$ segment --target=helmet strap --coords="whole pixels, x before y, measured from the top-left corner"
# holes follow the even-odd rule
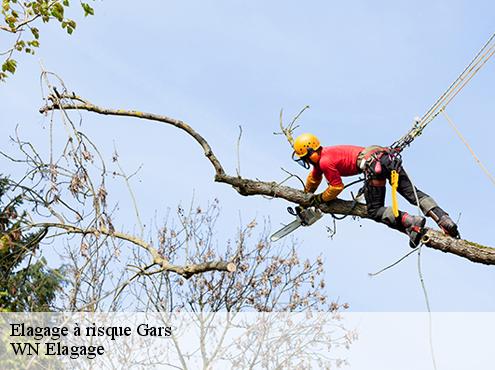
[[[295,151],[292,154],[292,159],[297,163],[306,169],[310,169],[310,165],[308,159],[308,155],[301,157],[298,156]]]

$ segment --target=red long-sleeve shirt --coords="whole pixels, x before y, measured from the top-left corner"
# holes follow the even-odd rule
[[[330,186],[338,187],[343,185],[341,177],[357,175],[359,172],[357,165],[357,158],[359,154],[364,148],[360,146],[346,145],[333,146],[323,147],[320,158],[319,163],[313,166],[312,177],[315,179],[321,179],[322,174],[324,175]]]

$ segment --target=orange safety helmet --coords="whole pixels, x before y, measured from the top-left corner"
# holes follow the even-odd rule
[[[304,167],[309,168],[308,160],[312,160],[313,162],[317,162],[319,156],[317,152],[321,147],[320,140],[314,135],[309,133],[305,133],[300,135],[295,139],[293,147],[294,147],[294,151],[292,156],[294,160]]]

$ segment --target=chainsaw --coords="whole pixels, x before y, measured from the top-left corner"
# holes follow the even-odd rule
[[[313,224],[320,219],[323,215],[321,211],[313,207],[305,208],[298,206],[294,207],[296,208],[288,207],[287,210],[290,214],[296,217],[296,219],[279,230],[272,235],[269,239],[273,242],[277,241],[291,233],[301,226],[309,226]]]

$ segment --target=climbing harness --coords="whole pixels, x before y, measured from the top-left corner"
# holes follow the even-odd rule
[[[358,157],[358,167],[362,170],[365,175],[366,180],[366,184],[370,183],[374,178],[386,175],[389,170],[390,172],[390,182],[392,189],[392,206],[394,217],[399,217],[397,194],[399,175],[399,170],[402,164],[402,159],[400,153],[395,149],[377,146],[370,146],[363,150]]]

